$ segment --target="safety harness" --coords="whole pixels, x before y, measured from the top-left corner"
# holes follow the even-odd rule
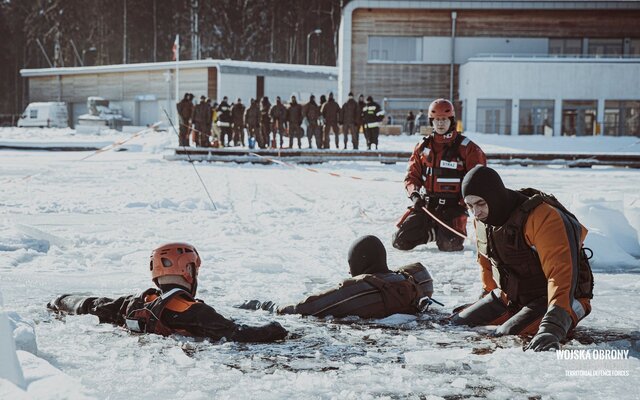
[[[561,212],[568,221],[568,225],[572,227],[571,235],[569,239],[574,245],[577,258],[577,283],[572,298],[593,298],[593,276],[584,247],[581,247],[580,226],[576,217],[571,213],[553,196],[532,188],[528,188],[517,191],[529,198],[516,209],[504,225],[498,227],[490,227],[479,222],[477,231],[479,252],[487,257],[492,262],[494,280],[507,295],[510,301],[520,305],[524,305],[536,298],[547,296],[548,284],[536,249],[528,245],[523,234],[523,229],[529,214],[542,203],[547,203]]]
[[[162,316],[170,300],[176,296],[183,297],[190,301],[195,301],[191,295],[184,290],[177,288],[171,290],[163,294],[157,289],[150,288],[135,297],[131,303],[127,306],[125,323],[127,328],[132,332],[143,333],[153,333],[165,336],[169,336],[177,331],[169,327],[162,322]]]

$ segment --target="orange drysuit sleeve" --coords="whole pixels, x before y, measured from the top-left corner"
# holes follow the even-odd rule
[[[578,318],[572,308],[579,267],[577,256],[587,233],[586,228],[548,204],[541,204],[530,213],[524,228],[524,233],[527,243],[537,251],[543,271],[548,281],[548,307],[555,305],[562,308],[570,314],[575,324]]]

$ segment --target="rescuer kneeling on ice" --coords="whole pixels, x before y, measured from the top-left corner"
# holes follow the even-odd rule
[[[452,316],[453,324],[476,326],[481,325],[499,325],[496,331],[497,335],[520,334],[536,334],[525,349],[540,351],[557,349],[570,330],[591,311],[590,300],[593,296],[593,276],[583,244],[587,231],[568,210],[553,197],[534,189],[511,190],[506,188],[497,172],[485,166],[476,166],[465,176],[462,186],[463,199],[475,216],[478,256],[485,295],[478,301]]]
[[[201,337],[219,340],[224,337],[228,340],[240,342],[271,342],[284,339],[288,333],[277,321],[257,328],[239,325],[217,313],[212,307],[193,297],[196,295],[198,270],[201,264],[200,256],[193,246],[185,243],[168,243],[154,250],[151,255],[150,265],[152,280],[160,290],[151,288],[138,295],[125,296],[114,299],[103,297],[90,297],[75,295],[61,295],[46,305],[51,310],[73,314],[90,314],[98,316],[101,322],[114,324],[125,327],[134,332],[145,333],[153,333],[167,336],[175,333],[187,336]]]
[[[257,300],[249,301],[238,307],[245,309],[260,309],[277,312],[279,314],[299,314],[319,317],[332,316],[338,318],[349,316],[357,316],[363,318],[382,318],[396,313],[409,314],[418,314],[430,303],[430,297],[433,292],[433,281],[428,271],[419,263],[410,264],[392,272],[388,267],[386,251],[383,244],[377,237],[369,235],[357,239],[349,249],[348,261],[352,278],[345,280],[336,288],[309,297],[298,304],[278,307],[271,300],[263,303]]]
[[[429,122],[434,131],[417,144],[409,161],[408,171],[404,181],[405,188],[413,206],[403,217],[398,224],[398,230],[394,235],[392,241],[395,248],[402,250],[409,250],[419,245],[435,241],[440,251],[461,251],[466,233],[467,214],[460,190],[461,181],[469,170],[479,164],[486,165],[486,157],[483,151],[472,141],[456,131],[456,122],[453,104],[445,99],[437,99],[431,103],[428,110]],[[423,210],[425,208],[437,218],[460,235],[443,226]]]

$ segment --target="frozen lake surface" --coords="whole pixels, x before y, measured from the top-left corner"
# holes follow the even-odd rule
[[[73,398],[128,399],[139,396],[165,398],[314,398],[529,399],[640,398],[639,330],[640,258],[640,170],[613,168],[575,169],[553,167],[496,167],[509,187],[534,187],[556,195],[590,230],[586,245],[594,250],[595,292],[592,314],[584,320],[566,349],[630,349],[629,360],[607,361],[556,360],[556,353],[523,353],[521,337],[490,338],[486,329],[451,327],[442,320],[454,307],[473,300],[481,290],[473,243],[467,241],[463,253],[440,253],[433,244],[402,253],[389,245],[396,221],[409,204],[402,186],[406,165],[345,162],[314,166],[320,173],[274,165],[203,163],[196,165],[214,200],[214,210],[189,163],[164,161],[162,149],[176,142],[168,133],[151,133],[131,141],[130,152],[105,152],[80,162],[88,153],[0,152],[0,293],[10,320],[19,325],[18,358],[25,380],[22,390],[0,378],[0,398]],[[198,296],[223,314],[245,324],[262,324],[276,319],[292,333],[285,343],[255,345],[199,341],[189,338],[134,335],[89,316],[56,317],[45,309],[45,303],[60,294],[70,292],[112,296],[135,293],[149,287],[148,259],[151,249],[169,240],[194,243],[203,258]],[[332,287],[348,277],[347,250],[353,239],[366,234],[378,235],[386,245],[391,268],[418,261],[425,265],[434,278],[434,298],[446,304],[417,317],[397,315],[381,320],[323,320],[240,310],[232,307],[249,299],[272,300],[279,304],[294,303],[313,293]],[[471,134],[487,151],[542,150],[566,151],[573,146],[576,151],[638,152],[637,138],[552,138],[516,138]],[[629,376],[566,377],[566,370],[628,370]],[[381,148],[411,150],[418,137],[381,138]],[[366,178],[362,180],[332,177],[329,172]],[[0,140],[14,134],[14,130],[0,130]],[[0,320],[0,336],[13,331],[3,329]]]

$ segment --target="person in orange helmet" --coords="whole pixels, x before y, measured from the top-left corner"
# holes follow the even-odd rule
[[[516,191],[507,189],[496,171],[484,166],[477,166],[465,176],[462,186],[464,200],[475,216],[478,257],[485,294],[480,300],[455,312],[451,319],[454,325],[498,325],[496,335],[535,335],[525,349],[540,351],[558,349],[568,332],[590,313],[591,308],[590,301],[593,296],[593,276],[583,244],[588,231],[555,197],[531,188]]]
[[[430,104],[428,112],[429,121],[433,132],[416,145],[409,161],[408,171],[404,181],[405,189],[413,205],[397,225],[398,229],[392,239],[393,247],[402,250],[409,250],[419,245],[435,241],[440,251],[461,251],[463,247],[464,237],[459,236],[435,221],[432,217],[422,209],[425,208],[444,223],[461,234],[466,235],[467,214],[460,190],[462,180],[467,172],[477,165],[486,165],[486,156],[479,146],[457,131],[454,106],[448,99],[437,99]]]
[[[177,333],[187,336],[208,338],[216,341],[225,338],[232,341],[243,342],[270,342],[282,340],[289,334],[277,321],[257,328],[238,324],[217,313],[214,308],[195,298],[201,259],[195,247],[186,243],[168,243],[157,248],[150,254],[150,268],[152,279],[158,289],[151,288],[138,295],[132,295],[116,298],[85,296],[65,294],[57,297],[46,306],[53,311],[71,314],[90,314],[98,316],[101,323],[110,323],[125,327],[133,332],[144,333],[152,333],[166,336]]]

